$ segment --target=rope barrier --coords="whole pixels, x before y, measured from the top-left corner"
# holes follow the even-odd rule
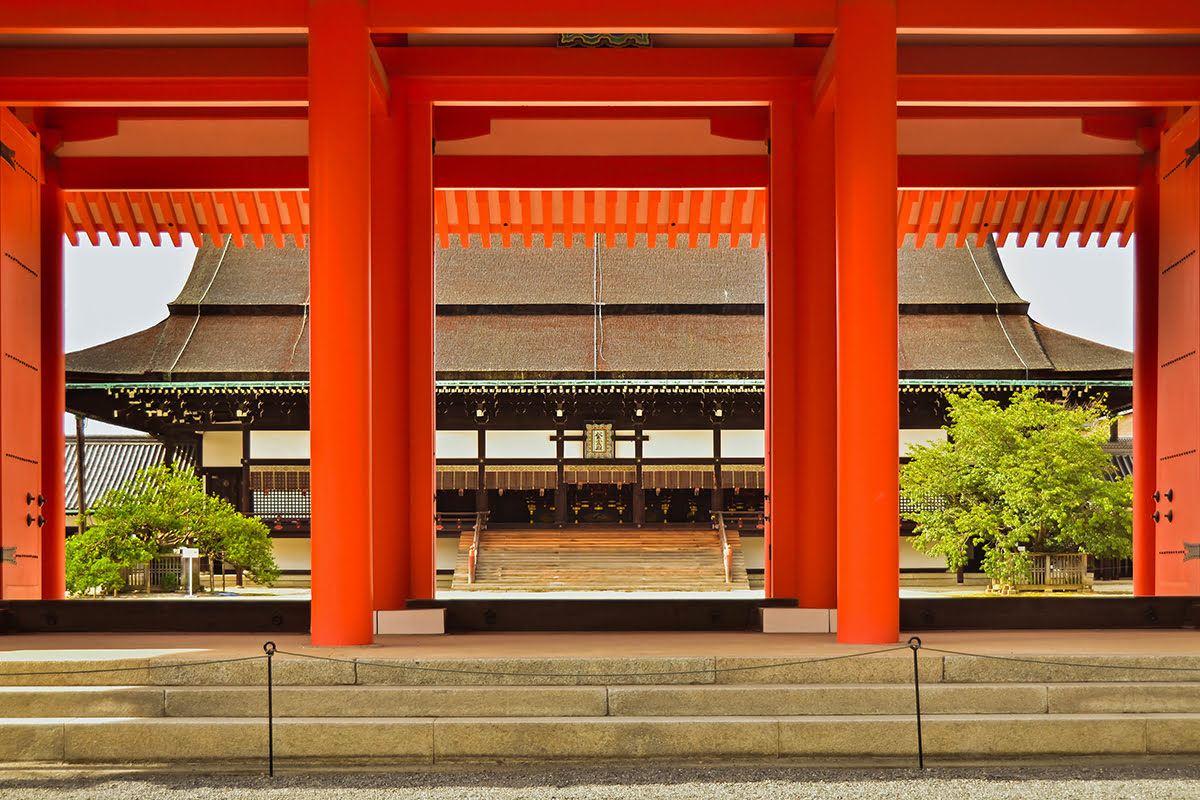
[[[908,644],[864,652],[802,660],[763,664],[683,670],[674,670],[653,672],[571,673],[558,673],[459,669],[366,661],[361,659],[344,659],[278,650],[278,654],[325,661],[403,670],[442,673],[484,675],[504,677],[570,678],[625,677],[674,677],[686,675],[725,673],[770,669],[843,660],[858,657],[876,655],[910,649]]]

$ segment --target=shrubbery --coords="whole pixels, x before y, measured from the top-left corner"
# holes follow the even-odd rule
[[[125,587],[120,569],[130,569],[162,552],[181,546],[198,547],[202,555],[241,567],[260,583],[272,583],[279,575],[266,526],[261,521],[240,515],[227,501],[206,494],[201,480],[191,470],[157,466],[140,470],[124,487],[108,492],[91,512],[92,526],[67,540],[67,590],[74,593],[115,592]]]

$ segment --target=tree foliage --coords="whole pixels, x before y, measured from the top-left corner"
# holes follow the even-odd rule
[[[1100,403],[1072,407],[1041,398],[1033,388],[1015,393],[1006,406],[973,392],[945,394],[949,405],[948,441],[912,447],[910,461],[900,469],[901,494],[917,510],[904,513],[917,524],[913,547],[926,554],[943,556],[951,570],[965,566],[972,543],[984,548],[983,568],[996,585],[1009,588],[1030,570],[1028,552],[1083,552],[1102,557],[1130,557],[1132,537],[1132,480],[1113,475],[1113,465],[1100,444],[1107,438],[1106,411]]]
[[[73,593],[85,593],[97,589],[100,593],[118,592],[126,586],[121,570],[147,561],[158,552],[147,543],[135,537],[113,538],[101,528],[89,528],[83,532],[68,539],[66,546],[66,588]]]
[[[182,546],[197,547],[203,555],[226,561],[249,572],[259,582],[270,583],[280,576],[273,557],[268,529],[261,521],[242,516],[224,499],[207,495],[200,479],[189,469],[172,468],[164,465],[142,469],[122,487],[109,491],[92,511],[93,525],[67,542],[68,575],[67,588],[74,592],[86,592],[94,588],[114,592],[125,586],[119,571],[144,562],[163,551]]]

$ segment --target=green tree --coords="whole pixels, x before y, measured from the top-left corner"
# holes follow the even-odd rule
[[[1100,445],[1107,438],[1106,411],[1101,403],[1071,406],[1042,399],[1033,388],[1014,393],[1007,405],[984,399],[976,392],[946,393],[949,408],[948,441],[912,447],[911,460],[900,469],[901,494],[918,510],[904,513],[917,524],[913,547],[926,554],[943,556],[951,570],[965,566],[972,543],[984,548],[983,569],[997,586],[1010,589],[1030,568],[1027,552],[1083,552],[1102,557],[1130,557],[1132,546],[1132,480],[1114,475],[1111,460]]]
[[[88,528],[82,533],[71,537],[66,544],[66,587],[71,593],[84,594],[96,589],[102,593],[116,593],[125,587],[126,583],[121,572],[122,568],[129,569],[152,558],[158,552],[144,541],[135,537],[114,538],[104,531],[96,528]]]
[[[260,582],[269,583],[278,578],[279,570],[273,558],[268,529],[261,521],[241,516],[227,501],[206,494],[201,480],[189,469],[172,468],[162,465],[139,470],[124,486],[107,492],[92,511],[92,527],[67,541],[68,589],[81,593],[97,587],[105,591],[117,591],[124,586],[118,570],[143,563],[164,550],[182,546],[198,547],[204,555],[223,559],[244,569]]]
[[[211,558],[225,562],[248,572],[257,582],[269,584],[278,579],[280,572],[274,560],[267,526],[261,520],[246,517],[236,512],[230,504],[220,498],[208,498],[212,501],[205,527],[198,532],[193,541],[200,550]]]

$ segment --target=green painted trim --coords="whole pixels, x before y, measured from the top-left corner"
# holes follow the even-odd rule
[[[1130,380],[1085,380],[1079,381],[1011,379],[900,379],[900,386],[961,387],[997,387],[1092,388],[1131,388],[1134,383]]]
[[[215,382],[179,381],[148,381],[144,382],[67,383],[67,389],[88,390],[102,390],[173,389],[210,389],[214,390],[235,389],[270,389],[293,388],[308,389],[309,381],[237,381]]]
[[[651,379],[647,380],[625,379],[566,380],[436,381],[437,390],[558,389],[624,388],[667,388],[762,389],[766,383],[763,379]],[[150,390],[248,390],[309,389],[309,381],[239,381],[221,382],[156,381],[150,382],[67,383],[67,388],[74,390],[112,390],[127,391]],[[1057,381],[1053,380],[920,378],[899,380],[900,387],[987,387],[1096,388],[1131,388],[1133,383],[1129,380]]]

